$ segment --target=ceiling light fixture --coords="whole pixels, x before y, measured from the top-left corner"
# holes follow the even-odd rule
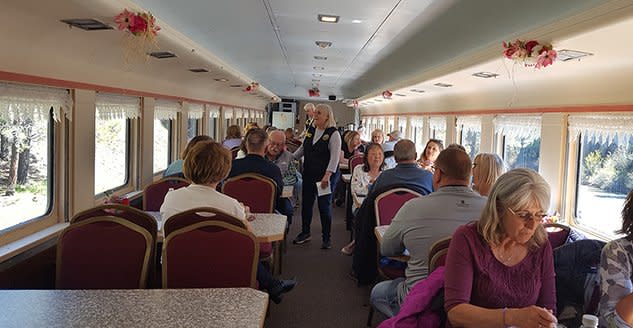
[[[76,27],[87,31],[104,30],[108,30],[114,28],[94,19],[64,19],[60,21],[74,27]]]
[[[329,23],[338,23],[339,19],[339,16],[334,15],[318,14],[318,19],[320,22]]]
[[[396,93],[393,95],[400,97],[406,97],[406,95],[404,94]]]
[[[153,52],[149,53],[149,55],[158,59],[162,59],[171,58],[177,57],[174,53],[166,51],[162,51],[158,52]]]
[[[557,51],[557,55],[556,59],[560,61],[567,61],[593,55],[594,54],[580,51],[566,49],[562,49],[564,50]]]
[[[323,71],[325,68],[321,66],[314,66],[313,69],[319,71]]]
[[[322,74],[318,73],[313,73],[312,76],[318,78],[322,77]]]
[[[194,73],[204,73],[208,72],[208,70],[204,68],[193,68],[188,70]]]
[[[229,80],[225,78],[215,78],[214,80],[218,82],[228,82]]]
[[[358,24],[362,23],[362,20],[356,19],[355,19],[351,21],[353,24]]]
[[[315,41],[315,44],[319,47],[323,49],[324,49],[328,48],[332,46],[332,42],[326,41]]]
[[[327,60],[328,57],[324,56],[314,56],[314,59],[317,60]]]
[[[483,78],[493,78],[499,76],[499,74],[488,72],[479,72],[472,74],[473,76]]]
[[[451,84],[443,83],[439,82],[441,83],[435,83],[434,85],[438,87],[442,87],[446,88],[454,86]]]
[[[410,92],[420,93],[424,93],[426,91],[419,89],[410,89]]]

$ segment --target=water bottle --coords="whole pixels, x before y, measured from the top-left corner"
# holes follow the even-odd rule
[[[598,317],[588,314],[586,314],[582,316],[582,324],[581,328],[597,328],[598,326],[599,321]]]

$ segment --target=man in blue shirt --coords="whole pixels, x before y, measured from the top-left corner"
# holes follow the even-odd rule
[[[426,170],[420,168],[416,162],[417,156],[415,145],[413,142],[407,139],[402,139],[395,144],[394,149],[394,157],[397,164],[393,169],[386,170],[381,173],[371,187],[369,191],[380,189],[393,185],[407,185],[408,188],[423,195],[427,195],[433,191],[433,174]]]

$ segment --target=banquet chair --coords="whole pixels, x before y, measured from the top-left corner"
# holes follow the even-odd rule
[[[99,216],[85,219],[70,225],[60,233],[57,245],[56,289],[133,289],[146,287],[152,247],[152,238],[149,232],[139,226],[124,219],[111,216]]]
[[[375,213],[377,226],[385,225],[389,225],[400,208],[409,200],[418,197],[422,196],[418,193],[406,188],[395,188],[382,193],[375,198]]]
[[[569,226],[555,223],[544,223],[543,226],[547,233],[552,249],[562,246],[566,243],[572,229]]]
[[[252,213],[274,213],[275,201],[277,197],[277,186],[274,180],[259,174],[247,173],[228,178],[222,186],[222,193],[236,199],[249,207]]]
[[[348,166],[351,174],[352,173],[353,173],[355,167],[363,164],[363,159],[364,155],[362,154],[352,155],[348,160]]]
[[[429,250],[428,257],[428,275],[432,272],[438,267],[444,265],[448,251],[449,245],[450,247],[451,236],[449,236],[438,240],[432,244]]]
[[[232,160],[236,159],[237,156],[240,149],[240,147],[238,146],[236,147],[234,147],[230,149],[231,154],[231,158]]]
[[[259,246],[253,234],[244,229],[225,222],[218,222],[202,221],[173,231],[166,237],[163,247],[162,255],[163,261],[163,288],[225,288],[246,287],[257,288],[256,275],[258,259]]]
[[[207,207],[200,207],[178,213],[168,218],[164,223],[163,230],[165,238],[166,238],[173,232],[179,229],[201,222],[223,222],[242,229],[247,229],[245,222],[227,213],[215,208]]]
[[[182,178],[174,177],[166,177],[149,185],[144,189],[143,194],[143,211],[159,211],[162,204],[164,200],[165,196],[170,189],[174,189],[173,190],[188,186],[190,182]]]

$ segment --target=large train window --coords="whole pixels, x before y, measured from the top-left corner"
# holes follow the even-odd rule
[[[541,124],[541,120],[540,116],[497,116],[494,120],[495,128],[498,138],[496,139],[502,142],[502,158],[510,169],[519,168],[529,168],[538,172],[539,167],[540,145],[541,140],[540,136]]]
[[[589,228],[614,239],[618,235],[614,232],[621,228],[621,213],[624,201],[628,193],[633,187],[633,120],[633,116],[619,115],[601,115],[585,116],[570,116],[570,134],[573,138],[578,134],[578,146],[577,181],[575,209],[575,223]]]
[[[445,146],[447,145],[446,134],[446,118],[442,116],[435,116],[429,118],[429,130],[430,128],[429,134],[430,138],[438,139],[444,142]]]
[[[109,94],[97,93],[95,105],[96,109],[95,128],[95,196],[126,185],[129,181],[130,135],[131,120],[140,116],[140,98]]]
[[[201,120],[204,116],[204,106],[200,104],[189,104],[189,109],[187,113],[187,140],[189,141],[200,133],[201,129]]]
[[[53,207],[54,191],[54,180],[55,146],[54,125],[63,119],[62,107],[68,115],[73,106],[68,90],[0,83],[0,232],[48,215]]]
[[[197,119],[193,119],[189,118],[188,120],[187,131],[187,139],[188,141],[195,137],[198,133],[199,120]]]
[[[219,128],[219,115],[220,113],[219,106],[211,105],[207,105],[208,113],[208,129],[207,134],[213,138],[217,141],[218,141],[222,139],[218,136]]]
[[[425,146],[426,140],[423,140],[423,134],[424,118],[418,116],[411,118],[411,139],[416,146],[416,150],[418,154],[421,154]]]
[[[174,137],[174,125],[173,121],[177,119],[181,106],[178,102],[159,99],[155,102],[154,120],[153,151],[153,172],[156,173],[160,172],[167,168],[167,167],[171,161],[172,141]]]
[[[468,116],[457,117],[457,121],[456,123],[459,134],[459,143],[463,145],[470,157],[473,158],[480,152],[481,136],[481,122],[478,117]]]

